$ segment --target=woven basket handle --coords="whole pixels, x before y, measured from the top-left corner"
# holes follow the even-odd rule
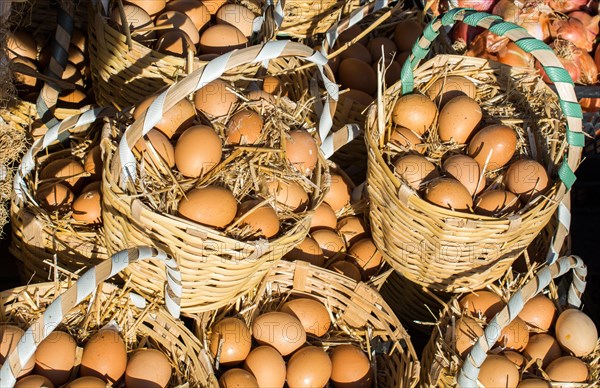
[[[458,387],[477,387],[477,380],[481,365],[485,360],[488,352],[496,343],[503,329],[507,326],[518,316],[526,302],[538,294],[549,285],[552,280],[565,274],[573,269],[573,279],[568,292],[568,304],[577,308],[581,306],[581,298],[586,286],[587,267],[578,256],[564,256],[557,260],[554,264],[543,267],[534,278],[513,294],[507,304],[490,322],[485,328],[483,336],[478,339],[465,361],[457,377]]]
[[[350,130],[340,130],[334,133],[330,133],[338,97],[338,86],[335,82],[332,71],[327,64],[327,60],[323,55],[307,46],[287,40],[270,42],[233,51],[222,55],[212,60],[205,66],[196,70],[181,81],[170,86],[155,98],[148,108],[125,132],[119,143],[119,148],[114,160],[112,173],[116,176],[120,175],[120,185],[124,190],[128,181],[135,181],[137,177],[136,168],[137,162],[132,151],[137,141],[149,132],[160,120],[164,114],[182,99],[222,76],[225,72],[242,65],[252,63],[260,63],[282,57],[297,57],[316,64],[324,82],[327,95],[318,126],[319,136],[322,142],[321,149],[326,157],[331,156],[336,148],[347,143],[357,135]]]
[[[101,283],[127,268],[129,264],[142,260],[160,260],[165,263],[167,275],[167,281],[165,293],[165,305],[168,311],[175,317],[179,317],[180,309],[180,300],[182,292],[181,276],[177,262],[173,259],[167,256],[165,252],[145,246],[120,251],[107,260],[85,272],[77,281],[77,282],[60,295],[47,307],[42,316],[32,323],[12,353],[7,358],[0,371],[0,387],[12,387],[16,381],[16,377],[34,354],[40,343],[53,332],[63,319],[65,315],[89,296],[93,294]]]
[[[475,11],[471,9],[456,8],[436,18],[426,26],[420,39],[414,44],[411,55],[404,65],[401,72],[402,94],[413,93],[414,85],[414,76],[413,71],[428,53],[432,42],[438,37],[441,27],[450,26],[459,20],[471,26],[484,28],[499,36],[506,36],[523,50],[533,55],[542,65],[549,78],[555,85],[558,93],[560,106],[567,120],[566,137],[569,146],[567,158],[559,168],[558,173],[561,183],[557,197],[562,198],[565,193],[570,190],[576,179],[574,172],[577,168],[581,158],[581,154],[585,141],[582,129],[582,122],[583,114],[574,90],[574,83],[570,76],[549,46],[533,37],[524,28],[513,23],[504,21],[500,16]]]
[[[99,119],[116,114],[116,109],[109,107],[105,108],[101,108],[91,109],[80,114],[71,116],[56,124],[47,131],[44,136],[37,139],[25,154],[20,165],[15,174],[13,185],[14,193],[17,203],[24,201],[29,200],[35,203],[37,201],[31,195],[30,190],[28,189],[24,178],[36,168],[35,155],[44,150],[57,141],[62,141],[70,137],[73,129],[92,123]]]

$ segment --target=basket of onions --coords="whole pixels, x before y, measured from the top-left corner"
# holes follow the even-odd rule
[[[149,247],[139,247],[118,253],[110,259],[88,270],[74,283],[68,282],[37,283],[5,291],[0,294],[2,305],[0,335],[3,345],[1,352],[3,363],[0,373],[0,384],[4,387],[34,387],[102,388],[107,386],[148,387],[189,387],[216,388],[218,384],[214,376],[208,354],[198,340],[179,319],[180,273],[176,263],[163,252]],[[132,292],[128,287],[122,288],[105,281],[132,263],[144,260],[156,260],[164,263],[168,276],[166,305],[155,299],[146,299]]]
[[[587,269],[582,260],[575,256],[564,256],[554,263],[533,269],[524,277],[509,283],[455,297],[447,304],[423,354],[422,380],[427,386],[442,387],[469,387],[473,386],[494,387],[542,387],[565,386],[591,387],[596,384],[600,375],[598,330],[593,321],[581,309],[581,296],[585,289]],[[570,284],[555,284],[553,280],[573,270]]]
[[[409,280],[438,291],[458,292],[481,288],[499,278],[547,224],[558,208],[561,225],[570,224],[564,217],[565,205],[558,206],[574,183],[583,144],[582,113],[574,92],[572,79],[548,46],[529,35],[525,29],[489,14],[463,9],[454,9],[433,21],[425,30],[404,67],[400,82],[381,93],[378,104],[370,109],[365,127],[368,152],[368,181],[371,223],[374,240],[387,262]],[[555,95],[534,70],[512,67],[489,60],[453,55],[440,55],[418,67],[442,25],[450,25],[459,20],[507,36],[538,58],[554,81],[560,95]],[[563,227],[552,247],[558,253],[566,235]]]

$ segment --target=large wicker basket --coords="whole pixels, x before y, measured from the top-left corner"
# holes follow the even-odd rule
[[[365,130],[368,152],[368,187],[371,200],[371,220],[375,242],[382,251],[387,262],[409,280],[439,291],[458,292],[480,288],[500,277],[549,221],[558,207],[561,219],[563,206],[558,206],[575,181],[574,172],[579,163],[583,141],[581,111],[573,89],[573,83],[548,46],[529,36],[522,28],[491,15],[466,10],[453,10],[428,26],[403,69],[401,81],[387,90],[369,111]],[[531,130],[532,142],[522,141],[529,149],[519,151],[533,156],[550,170],[553,185],[547,194],[514,216],[494,218],[444,209],[425,201],[392,172],[383,153],[390,127],[388,119],[392,107],[399,96],[411,92],[414,85],[420,92],[430,86],[434,79],[453,74],[468,75],[477,85],[479,98],[495,95],[495,101],[482,107],[486,111],[506,103],[513,107],[501,118],[524,136],[517,123],[525,123]],[[412,70],[427,53],[430,41],[434,39],[442,25],[450,25],[457,20],[487,28],[496,33],[504,34],[537,57],[551,75],[560,94],[558,99],[536,73],[526,69],[509,67],[492,61],[451,55],[440,55],[421,66],[413,74]],[[566,233],[562,233],[554,243],[560,250]],[[434,148],[428,156],[439,158]]]
[[[203,341],[205,346],[209,346],[210,328],[213,323],[226,316],[238,316],[251,327],[254,320],[260,313],[275,310],[290,297],[295,296],[313,298],[323,303],[328,309],[333,320],[332,330],[337,333],[344,333],[321,338],[313,338],[311,345],[330,347],[343,343],[353,343],[365,350],[375,362],[376,375],[373,386],[401,388],[416,386],[418,382],[419,364],[409,336],[383,299],[375,289],[363,282],[358,283],[346,277],[301,261],[290,262],[282,261],[275,265],[258,287],[251,292],[220,311],[210,313],[200,314],[197,319],[197,334]]]
[[[56,214],[43,208],[40,204],[36,193],[41,181],[38,177],[41,167],[48,162],[68,157],[83,161],[86,153],[100,142],[102,123],[101,118],[113,114],[114,110],[110,108],[98,109],[72,116],[50,129],[45,136],[37,140],[27,152],[15,176],[13,193],[10,212],[12,229],[11,252],[18,260],[18,266],[22,280],[29,283],[32,279],[36,282],[47,281],[51,275],[69,276],[108,258],[104,244],[101,226],[86,225],[74,222],[70,214]],[[90,174],[85,172],[82,177]]]
[[[178,294],[181,290],[177,281],[179,273],[176,263],[161,252],[147,246],[117,253],[113,258],[89,270],[76,283],[38,283],[5,291],[0,294],[2,309],[1,317],[3,324],[12,324],[28,330],[23,336],[29,341],[20,341],[13,352],[8,355],[0,373],[1,386],[13,386],[16,377],[33,354],[38,345],[56,329],[68,332],[75,338],[79,346],[84,345],[89,336],[106,326],[116,327],[124,338],[128,352],[141,348],[153,348],[163,352],[174,367],[169,386],[180,387],[190,386],[206,388],[214,388],[218,386],[213,374],[208,355],[196,337],[178,319]],[[117,273],[131,263],[148,259],[161,260],[167,265],[171,281],[167,287],[172,298],[166,307],[154,300],[147,300],[125,288],[120,288],[104,281]],[[79,347],[75,366],[72,372],[72,377],[76,376],[82,352]]]
[[[491,289],[507,301],[506,305],[485,327],[484,335],[478,339],[470,353],[465,358],[464,363],[458,356],[452,343],[448,340],[454,331],[455,319],[461,315],[461,310],[456,296],[445,306],[429,342],[424,350],[422,359],[423,367],[421,376],[424,385],[431,387],[459,387],[475,386],[480,367],[498,339],[503,328],[509,325],[518,315],[527,301],[547,289],[547,295],[555,304],[559,313],[566,307],[581,308],[581,297],[585,289],[586,282],[587,268],[581,259],[575,256],[563,256],[551,265],[546,265],[538,269],[536,275],[525,279],[525,284],[516,291],[506,288],[498,287]],[[594,352],[582,359],[589,367],[589,380],[584,384],[568,384],[559,386],[568,386],[589,387],[596,386],[600,375],[600,340]],[[573,269],[572,282],[568,288],[562,288],[552,281]]]
[[[307,234],[314,208],[320,203],[327,188],[328,168],[323,154],[319,153],[318,163],[310,179],[314,188],[309,199],[309,209],[300,213],[281,236],[270,240],[242,241],[229,237],[224,232],[164,213],[143,201],[144,197],[130,187],[144,171],[137,172],[140,166],[132,152],[133,145],[161,118],[154,113],[167,111],[176,103],[223,73],[247,64],[276,58],[295,57],[324,64],[326,59],[307,46],[282,40],[248,48],[217,58],[207,66],[199,69],[171,87],[156,98],[145,114],[128,127],[121,138],[106,138],[104,145],[105,160],[103,182],[103,218],[108,247],[113,253],[130,245],[155,244],[164,249],[178,261],[183,273],[183,295],[182,308],[186,313],[200,312],[220,307],[250,290],[259,283],[270,267],[304,238]],[[149,293],[159,291],[162,283],[162,269],[151,263],[141,263],[130,268],[133,283],[139,291]],[[319,130],[324,138],[322,148],[332,150],[340,132],[327,136],[335,105],[327,96],[320,119]],[[232,159],[227,158],[223,163],[227,167]],[[332,76],[326,66],[327,77]],[[119,134],[120,130],[115,129],[113,135]],[[335,87],[331,81],[326,81],[330,86]]]

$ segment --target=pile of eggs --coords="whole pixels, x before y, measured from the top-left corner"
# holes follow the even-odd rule
[[[167,387],[172,373],[171,360],[162,352],[155,349],[143,348],[132,351],[128,354],[124,340],[119,332],[110,328],[104,328],[92,335],[85,343],[80,359],[78,355],[78,343],[69,333],[62,331],[55,331],[40,343],[34,355],[28,362],[18,377],[15,388],[104,388],[109,384],[114,384],[118,381],[124,381],[126,388],[159,387]],[[12,325],[2,325],[0,329],[1,346],[0,356],[2,363],[17,346],[24,334],[24,330]]]
[[[351,204],[351,189],[347,179],[341,174],[332,172],[330,188],[323,201],[315,210],[311,223],[309,235],[298,245],[283,257],[288,261],[300,260],[308,262],[315,266],[324,267],[358,281],[367,281],[371,276],[376,275],[381,266],[382,260],[382,255],[376,247],[371,237],[369,226],[362,215],[349,214],[346,210]]]
[[[73,88],[64,90],[58,95],[57,108],[78,109],[89,103],[92,98],[86,80],[89,76],[90,72],[86,51],[86,37],[78,29],[73,29],[68,54],[68,61],[62,75],[62,80],[72,84]],[[7,50],[8,56],[12,63],[26,66],[43,75],[49,64],[51,55],[51,40],[38,51],[38,44],[33,35],[23,30],[18,30],[7,35]],[[42,81],[35,77],[15,71],[15,85],[20,98],[31,102],[35,101],[42,85]]]
[[[199,53],[199,58],[206,61],[232,50],[246,47],[253,32],[253,25],[256,15],[249,9],[239,4],[229,3],[224,0],[129,0],[124,2],[124,10],[127,22],[134,40],[164,54],[187,58],[189,50]],[[116,5],[112,10],[111,19],[121,31],[123,31],[120,10]]]
[[[75,157],[56,158],[42,167],[38,175],[39,182],[36,189],[35,195],[41,207],[49,212],[58,214],[62,216],[69,214],[76,224],[93,226],[102,224],[101,213],[101,189],[102,159],[100,145],[88,149],[82,160]]]
[[[592,320],[584,313],[576,309],[567,309],[557,315],[557,310],[552,300],[540,293],[527,302],[518,316],[506,327],[502,330],[497,346],[498,352],[493,350],[487,357],[480,369],[479,380],[484,387],[551,387],[550,382],[544,379],[541,370],[554,383],[580,383],[589,381],[591,374],[586,363],[582,359],[594,352],[598,343],[598,331]],[[478,291],[460,298],[459,304],[463,312],[462,316],[457,319],[455,327],[456,342],[454,343],[456,352],[464,359],[469,353],[477,339],[484,334],[485,323],[490,321],[505,305],[499,296],[489,291]]]
[[[388,147],[401,151],[392,163],[393,171],[426,200],[438,206],[462,212],[473,212],[484,216],[499,217],[514,213],[546,191],[551,183],[545,167],[535,160],[524,158],[512,161],[518,144],[518,134],[512,127],[500,124],[484,124],[482,109],[475,99],[476,87],[473,82],[463,76],[449,76],[437,80],[427,91],[427,95],[411,94],[400,97],[394,105],[391,116],[393,122]],[[427,148],[437,141],[451,149],[439,160],[434,157],[427,157]],[[488,173],[501,174],[502,179],[496,177],[487,183]]]
[[[348,89],[339,97],[351,99],[362,105],[366,106],[370,104],[376,96],[377,90],[377,67],[380,60],[384,56],[386,68],[385,79],[387,85],[391,85],[399,81],[402,67],[409,55],[413,45],[421,34],[423,28],[416,20],[406,20],[398,23],[395,28],[392,38],[381,36],[374,37],[367,35],[351,45],[337,56],[330,60],[330,65],[343,89]],[[354,25],[341,33],[332,51],[350,41],[362,33],[363,29],[358,25]]]
[[[330,313],[324,305],[318,301],[310,298],[299,297],[288,301],[277,311],[264,312],[255,318],[250,329],[240,318],[230,317],[219,320],[210,328],[209,348],[212,355],[218,362],[223,373],[219,380],[220,387],[273,388],[282,388],[286,384],[290,387],[324,387],[330,382],[333,387],[370,387],[372,380],[371,363],[366,353],[359,347],[350,343],[333,346],[327,351],[322,347],[309,344],[312,337],[317,342],[328,335],[332,328]]]
[[[239,109],[240,98],[224,80],[214,80],[196,92],[193,103],[184,98],[164,114],[160,122],[143,138],[136,143],[135,148],[145,162],[170,170],[178,181],[201,179],[212,172],[224,159],[230,162],[228,153],[237,147],[263,146],[270,141],[263,115],[249,106]],[[283,212],[300,213],[306,210],[309,204],[309,195],[311,188],[300,183],[310,176],[318,164],[319,148],[312,134],[303,129],[292,129],[282,134],[281,143],[286,152],[284,161],[294,172],[286,177],[270,176],[259,177],[261,187],[246,198],[236,198],[230,189],[217,183],[212,183],[188,190],[177,205],[177,212],[181,217],[218,230],[225,230],[234,223],[236,227],[245,230],[243,239],[274,238],[279,234],[281,224],[279,215]],[[274,80],[272,76],[262,85],[263,89],[244,93],[247,99],[262,106],[275,103],[277,98],[265,90],[273,91]],[[210,120],[224,121],[224,128],[218,130],[210,126],[201,124],[195,125],[196,111]],[[139,103],[133,114],[134,119],[139,119],[156,96],[152,96]]]

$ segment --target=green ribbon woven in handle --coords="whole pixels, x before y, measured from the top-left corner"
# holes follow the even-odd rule
[[[470,26],[487,28],[491,32],[499,36],[507,36],[524,51],[532,54],[537,58],[536,52],[545,51],[553,53],[552,49],[541,41],[531,36],[526,36],[519,39],[512,39],[510,35],[516,33],[523,35],[529,35],[524,28],[513,23],[505,21],[499,16],[473,10],[469,8],[455,8],[440,16],[433,19],[425,28],[421,36],[413,46],[411,55],[403,66],[400,79],[403,95],[414,92],[414,71],[429,52],[431,44],[439,35],[440,27],[454,25],[456,21],[461,21]],[[550,80],[554,83],[565,83],[572,86],[574,83],[568,72],[564,68],[558,67],[546,66],[542,63],[543,69]],[[562,100],[559,94],[559,104],[565,117],[579,119],[583,118],[583,113],[579,104],[575,102]],[[576,179],[575,175],[565,159],[559,168],[558,175],[565,187],[570,190]],[[566,136],[567,143],[571,146],[583,148],[585,140],[583,133],[571,131],[567,121]]]

